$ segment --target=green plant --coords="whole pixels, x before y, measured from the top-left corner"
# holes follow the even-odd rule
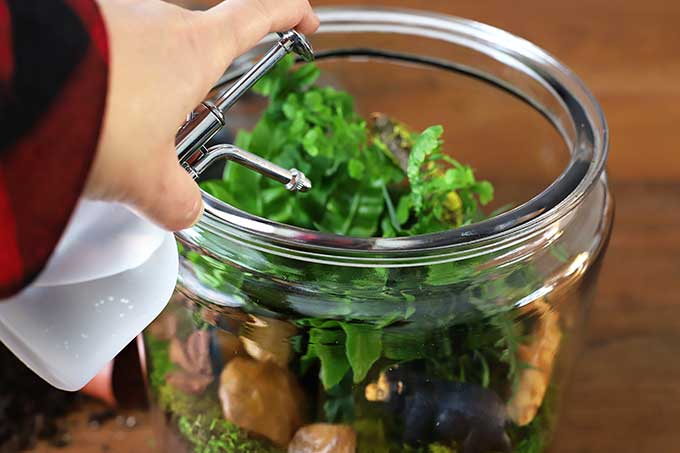
[[[356,113],[351,95],[333,88],[313,85],[320,71],[311,63],[294,70],[292,57],[283,60],[254,86],[255,91],[269,98],[269,105],[252,131],[239,131],[235,144],[287,168],[294,167],[306,173],[315,187],[309,193],[292,196],[281,185],[239,165],[227,165],[223,179],[204,182],[201,186],[211,194],[244,210],[277,221],[322,231],[352,236],[403,236],[444,230],[480,219],[483,215],[479,207],[493,199],[493,187],[488,181],[476,181],[473,170],[442,153],[442,126],[434,126],[418,134],[402,130],[413,143],[407,169],[401,169],[381,137],[371,131],[365,120]],[[406,190],[399,184],[406,179],[410,182]]]

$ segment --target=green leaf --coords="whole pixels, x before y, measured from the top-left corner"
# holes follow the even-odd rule
[[[384,215],[381,221],[380,225],[382,237],[386,238],[397,237],[397,231],[394,229],[392,220],[391,220],[389,215]]]
[[[262,200],[258,197],[253,197],[252,194],[259,192],[260,182],[263,176],[251,170],[236,164],[230,163],[225,167],[224,178],[224,189],[231,195],[228,198],[234,206],[252,213],[256,215],[262,215]]]
[[[263,206],[263,211],[268,213],[267,217],[272,220],[279,222],[287,223],[293,221],[300,211],[297,198],[291,196],[288,190],[284,186],[278,185],[262,190],[261,195]]]
[[[411,186],[413,207],[418,215],[422,212],[425,193],[423,189],[423,183],[424,181],[422,168],[426,161],[427,157],[439,150],[441,145],[441,137],[443,130],[442,126],[431,126],[423,131],[416,139],[413,147],[409,156],[407,175]]]
[[[239,130],[235,136],[234,145],[240,148],[245,149],[250,149],[250,143],[252,135],[251,133],[245,130]]]
[[[309,344],[306,354],[300,359],[304,363],[318,358],[321,364],[320,377],[325,389],[330,389],[339,383],[350,368],[350,366],[345,355],[345,336],[344,331],[338,328],[340,324],[338,321],[309,318],[298,321],[299,325],[315,326],[309,330]]]
[[[352,158],[348,163],[348,172],[351,178],[358,180],[362,180],[363,176],[364,176],[365,166],[362,161],[356,158]]]
[[[392,230],[396,233],[401,231],[401,224],[404,222],[400,222],[388,191],[384,183],[381,187],[386,208],[387,208],[388,216],[387,218],[390,220],[391,224],[390,226]]]
[[[324,104],[324,100],[321,94],[317,91],[310,91],[304,94],[304,104],[306,108],[313,112],[318,112],[323,110]]]
[[[419,330],[394,331],[386,330],[383,338],[384,356],[389,359],[397,361],[408,361],[421,359],[426,357],[427,353],[425,346],[427,343],[427,334]]]
[[[304,121],[304,113],[295,102],[294,103],[295,98],[291,99],[292,94],[282,106],[282,111],[284,115],[287,119],[292,120],[299,118]]]
[[[381,189],[357,185],[352,179],[345,182],[339,183],[334,191],[329,196],[322,219],[316,224],[321,231],[358,237],[371,237],[377,230],[384,207]]]
[[[321,362],[321,367],[320,376],[324,389],[330,389],[339,383],[350,369],[350,365],[345,355],[345,349],[343,345],[333,345],[315,344],[311,346]]]
[[[249,146],[247,150],[263,157],[268,157],[275,154],[276,149],[284,142],[285,138],[284,131],[278,128],[277,124],[272,115],[265,115],[260,120],[252,131]]]
[[[355,404],[352,389],[352,382],[349,378],[349,374],[346,374],[342,381],[337,385],[327,390],[326,395],[327,398],[323,406],[325,417],[327,423],[347,423],[352,421],[355,416]]]
[[[318,79],[320,75],[320,71],[316,65],[312,64],[305,64],[295,71],[291,78],[294,85],[298,90],[303,87],[311,85]]]
[[[353,375],[354,383],[360,383],[364,379],[374,363],[380,358],[382,350],[382,331],[371,326],[358,324],[342,323],[341,325],[346,335],[346,352],[349,363],[353,371]]]
[[[283,58],[253,86],[253,91],[264,96],[274,97],[281,91],[286,80],[286,75],[295,64],[295,59],[294,55],[290,54]]]
[[[309,129],[309,125],[307,123],[304,118],[304,114],[298,111],[295,115],[292,123],[289,130],[292,137],[302,137],[306,134]]]
[[[401,197],[398,204],[396,212],[397,220],[400,225],[404,225],[408,220],[410,216],[410,211],[412,206],[412,202],[411,195],[406,195]]]
[[[205,191],[216,198],[230,204],[236,204],[236,200],[233,198],[232,194],[227,186],[223,181],[219,180],[211,180],[200,183],[200,187]]]
[[[319,127],[315,127],[307,132],[303,138],[302,143],[305,150],[310,156],[314,157],[319,155],[320,153],[319,141],[323,138],[323,133]]]
[[[474,189],[478,195],[481,204],[485,205],[492,201],[494,196],[494,190],[493,186],[490,182],[486,181],[480,181],[475,184]]]

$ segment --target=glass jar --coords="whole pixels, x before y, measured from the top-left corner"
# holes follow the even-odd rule
[[[322,27],[312,38],[325,83],[341,87],[355,96],[360,112],[384,111],[417,128],[443,123],[447,152],[476,167],[478,175],[495,183],[498,205],[511,201],[515,206],[481,222],[437,234],[400,238],[354,238],[309,231],[258,218],[205,195],[206,214],[195,227],[178,233],[180,271],[174,299],[145,333],[147,367],[160,451],[233,452],[285,451],[294,452],[539,452],[547,450],[573,360],[580,347],[598,268],[610,231],[614,208],[604,169],[608,145],[606,123],[597,103],[576,76],[548,54],[526,41],[486,25],[452,17],[409,11],[368,8],[319,9]],[[253,95],[242,100],[230,113],[231,129],[253,126],[264,101]],[[221,84],[229,84],[271,41],[234,63]]]

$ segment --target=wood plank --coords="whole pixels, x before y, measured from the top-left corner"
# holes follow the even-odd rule
[[[617,201],[617,219],[608,252],[603,265],[595,303],[591,315],[585,349],[574,371],[555,441],[554,453],[621,452],[672,452],[680,446],[680,435],[676,422],[680,417],[680,362],[676,359],[680,344],[680,278],[680,184],[665,185],[653,184],[614,185]]]

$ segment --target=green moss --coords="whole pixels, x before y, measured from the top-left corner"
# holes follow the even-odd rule
[[[220,453],[224,452],[245,453],[255,453],[276,452],[280,450],[266,445],[262,442],[249,438],[236,426],[222,419],[205,416],[201,414],[192,418],[184,416],[180,417],[178,421],[178,426],[181,433],[192,445],[195,453]]]
[[[455,447],[449,446],[439,443],[433,443],[426,446],[418,447],[405,445],[397,448],[404,453],[457,453],[458,451]]]
[[[169,342],[157,339],[150,335],[146,335],[147,354],[150,358],[150,365],[149,380],[158,404],[162,410],[172,415],[172,419],[177,421],[179,431],[196,453],[271,453],[280,451],[265,442],[250,438],[248,434],[235,425],[224,419],[220,405],[215,396],[216,390],[213,386],[201,395],[197,396],[187,394],[167,384],[165,378],[167,373],[176,367],[169,359]]]
[[[169,357],[169,342],[167,341],[158,339],[151,335],[147,334],[145,336],[146,347],[146,351],[150,358],[150,366],[149,379],[152,389],[156,391],[165,384],[165,375],[172,370],[174,366]]]
[[[428,449],[430,453],[455,453],[455,450],[447,446],[437,443],[433,444],[430,444]]]
[[[204,394],[200,396],[195,396],[189,395],[169,385],[164,385],[159,388],[158,395],[158,400],[159,404],[163,410],[182,416],[196,416],[201,415],[211,418],[222,418],[222,411],[217,401],[208,394]]]
[[[353,426],[357,434],[357,451],[364,451],[374,453],[389,453],[390,449],[386,440],[384,429],[383,420],[379,418],[372,418],[364,418],[355,420]]]

